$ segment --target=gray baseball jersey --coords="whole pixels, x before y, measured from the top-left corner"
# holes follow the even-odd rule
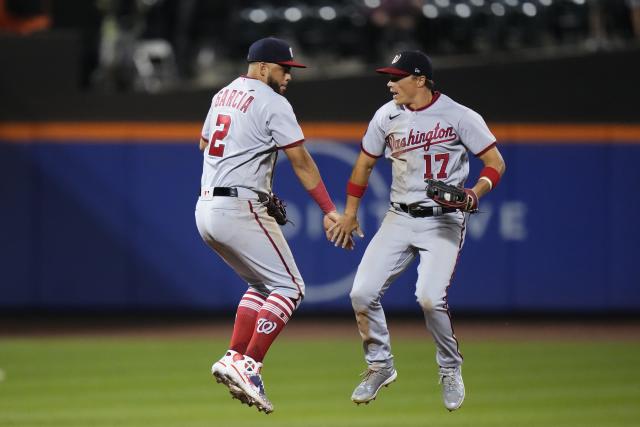
[[[202,138],[209,143],[203,154],[203,171],[201,181],[201,192],[196,208],[196,224],[203,240],[251,286],[266,295],[275,289],[282,295],[299,300],[304,294],[304,284],[287,242],[280,228],[258,199],[257,192],[270,193],[273,171],[278,150],[292,147],[301,144],[305,138],[288,101],[266,84],[258,80],[243,76],[233,81],[214,96],[202,130]],[[214,187],[234,187],[238,197],[213,196]]]
[[[378,109],[370,123],[362,142],[362,149],[368,154],[374,157],[384,156],[391,161],[393,178],[391,189],[391,201],[408,204],[418,203],[424,206],[438,206],[435,202],[426,197],[424,179],[429,178],[437,179],[456,186],[462,186],[468,177],[469,169],[467,149],[477,156],[492,147],[495,142],[495,138],[480,115],[443,94],[436,92],[431,103],[422,109],[413,111],[406,106],[397,106],[392,100]]]
[[[434,339],[437,347],[436,360],[441,367],[455,367],[463,363],[448,312],[447,293],[459,254],[464,242],[466,215],[459,211],[427,217],[413,217],[403,211],[393,208],[394,204],[417,204],[427,207],[438,206],[426,196],[424,179],[431,177],[455,185],[463,185],[469,173],[468,151],[478,156],[495,145],[495,139],[480,116],[470,109],[455,102],[445,95],[436,92],[431,103],[420,110],[412,110],[405,106],[398,106],[392,101],[382,106],[375,114],[362,141],[362,151],[373,157],[385,156],[392,163],[391,208],[387,213],[380,228],[369,244],[359,265],[350,297],[357,317],[367,363],[371,366],[393,364],[393,359],[385,316],[380,302],[383,295],[394,279],[407,268],[416,257],[420,259],[415,295],[424,312],[426,324]]]
[[[242,75],[222,89],[214,96],[202,130],[202,137],[210,143],[204,153],[203,171],[201,183],[201,187],[223,187],[240,186],[262,192],[270,192],[272,175],[278,149],[289,147],[303,142],[304,136],[289,102],[265,83]]]

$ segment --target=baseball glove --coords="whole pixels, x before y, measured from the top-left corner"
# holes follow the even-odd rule
[[[458,209],[464,212],[477,212],[478,208],[478,199],[476,194],[470,189],[462,188],[447,184],[442,181],[430,179],[424,180],[427,184],[426,190],[427,196],[443,207],[453,208]]]
[[[278,198],[274,193],[268,196],[267,200],[263,202],[264,205],[267,209],[267,214],[274,218],[279,225],[285,225],[286,223],[291,221],[287,219],[286,207],[286,203],[282,199]]]

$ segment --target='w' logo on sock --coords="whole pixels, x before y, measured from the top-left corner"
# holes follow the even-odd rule
[[[256,332],[258,333],[269,334],[275,330],[277,326],[276,322],[267,320],[266,318],[260,318],[257,322]]]

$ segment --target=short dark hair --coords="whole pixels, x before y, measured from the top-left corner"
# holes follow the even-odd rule
[[[433,91],[435,88],[435,82],[432,80],[428,78],[426,80],[426,86],[429,90]]]
[[[433,91],[435,87],[435,82],[427,77],[425,75],[425,85],[427,89]],[[415,79],[421,77],[423,77],[419,75],[413,75],[412,77]]]

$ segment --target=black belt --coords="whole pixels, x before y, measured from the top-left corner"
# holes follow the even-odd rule
[[[443,214],[450,213],[457,211],[457,208],[439,207],[431,207],[413,206],[401,203],[390,203],[396,210],[400,210],[407,213],[413,217],[425,217],[438,216]]]
[[[237,188],[233,187],[214,187],[213,192],[213,196],[224,197],[238,197],[238,192]],[[259,201],[263,202],[269,199],[268,194],[260,192],[256,192],[258,196]]]
[[[237,189],[232,187],[214,187],[213,192],[213,196],[233,197],[237,197],[238,195]]]

